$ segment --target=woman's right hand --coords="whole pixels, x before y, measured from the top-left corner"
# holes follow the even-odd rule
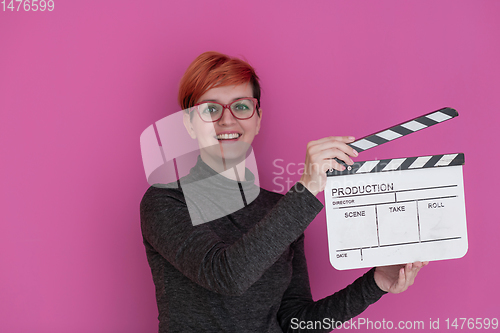
[[[349,156],[358,157],[358,152],[346,144],[352,142],[356,139],[351,136],[331,136],[314,141],[310,141],[307,145],[306,157],[305,161],[304,172],[299,182],[303,184],[311,193],[315,195],[324,190],[326,183],[326,173],[329,169],[333,168],[340,171],[344,171],[345,167],[333,159],[338,158],[350,166],[354,163]]]

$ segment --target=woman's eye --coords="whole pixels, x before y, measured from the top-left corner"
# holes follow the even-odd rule
[[[217,107],[213,106],[207,106],[207,107],[203,109],[203,113],[213,113],[217,112]]]
[[[243,104],[239,104],[235,106],[234,109],[239,110],[247,110],[250,108],[247,105]]]

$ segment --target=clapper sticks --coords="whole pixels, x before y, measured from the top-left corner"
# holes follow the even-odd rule
[[[347,269],[407,263],[407,262],[440,260],[464,257],[468,249],[462,167],[464,163],[464,153],[447,154],[356,162],[342,171],[332,169],[327,172],[327,183],[324,191],[327,220],[328,239],[331,264],[338,269]],[[348,144],[359,152],[366,150],[456,117],[458,113],[453,108],[443,108],[362,138]]]
[[[456,110],[448,107],[435,111],[413,119],[389,128],[367,136],[348,144],[359,152],[361,152],[385,143],[429,127],[456,117],[458,114]]]

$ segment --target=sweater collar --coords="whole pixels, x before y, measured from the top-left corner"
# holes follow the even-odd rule
[[[193,168],[192,167],[189,174],[184,181],[191,182],[196,181],[205,180],[206,186],[227,190],[233,190],[238,187],[239,183],[244,191],[253,189],[255,186],[255,177],[253,173],[247,168],[245,168],[245,180],[236,181],[228,178],[220,174],[214,170],[207,164],[202,160],[200,155],[198,155],[197,162]]]
[[[191,221],[193,225],[199,225],[231,214],[247,206],[257,198],[261,189],[254,184],[255,176],[246,168],[245,173],[246,181],[236,181],[225,177],[218,173],[203,161],[198,154],[197,162],[195,166],[191,169],[189,175],[180,179],[180,185],[182,189],[190,215]]]

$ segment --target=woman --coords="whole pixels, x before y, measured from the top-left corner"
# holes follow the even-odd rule
[[[428,262],[374,268],[337,293],[317,301],[312,300],[304,251],[304,230],[324,206],[315,196],[324,189],[328,168],[343,169],[333,158],[337,158],[352,166],[351,156],[358,156],[357,152],[346,144],[353,141],[353,137],[327,137],[307,144],[304,173],[299,181],[284,195],[258,188],[254,183],[255,177],[245,166],[245,159],[254,137],[258,134],[263,114],[260,104],[260,88],[257,75],[251,66],[244,61],[215,52],[207,52],[200,55],[188,68],[181,81],[178,100],[184,111],[184,124],[190,136],[198,141],[200,152],[197,162],[188,175],[179,181],[180,186],[153,186],[148,189],[141,202],[141,226],[148,259],[156,288],[160,332],[299,332],[304,323],[310,321],[345,321],[357,315],[387,292],[398,293],[407,289],[413,282],[417,273]],[[242,195],[244,204],[240,209],[227,208]],[[195,194],[186,195],[186,188],[196,188]],[[323,327],[318,331],[327,332],[334,327]],[[227,214],[216,214],[226,208]]]

